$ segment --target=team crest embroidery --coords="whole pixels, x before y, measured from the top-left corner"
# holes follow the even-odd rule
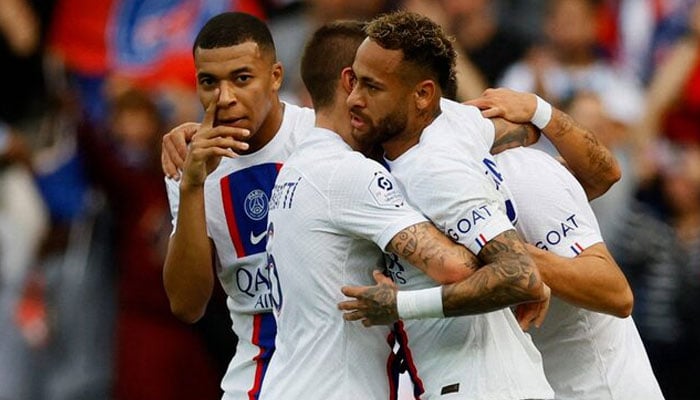
[[[268,198],[264,191],[257,189],[250,192],[246,197],[244,207],[245,212],[247,216],[253,220],[260,220],[266,217],[268,210]]]
[[[389,205],[393,205],[397,208],[403,206],[404,200],[402,193],[398,190],[395,189],[395,186],[391,178],[385,173],[381,171],[374,172],[374,178],[370,184],[368,189],[377,203],[378,204],[384,206]]]

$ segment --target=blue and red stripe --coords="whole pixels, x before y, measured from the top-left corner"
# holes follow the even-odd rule
[[[259,395],[270,360],[275,350],[276,323],[274,316],[270,311],[265,313],[257,314],[253,316],[253,329],[251,342],[260,348],[259,353],[252,359],[256,364],[253,386],[248,392],[248,400],[257,400]]]
[[[574,245],[570,246],[570,249],[575,253],[573,254],[578,255],[585,250],[578,242],[575,242]]]

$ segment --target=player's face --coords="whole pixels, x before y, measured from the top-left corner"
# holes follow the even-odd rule
[[[282,80],[282,69],[279,63],[275,63],[271,55],[261,50],[255,42],[245,42],[235,46],[210,49],[195,49],[195,65],[197,73],[197,91],[202,105],[206,107],[219,89],[220,93],[217,105],[215,125],[225,125],[248,129],[251,134],[249,141],[253,144],[257,141],[265,142],[266,138],[256,137],[265,122],[272,107],[278,100],[278,93]],[[270,131],[274,134],[276,128]]]
[[[353,135],[359,142],[368,144],[385,143],[398,136],[406,129],[409,117],[409,106],[411,87],[403,80],[399,70],[403,58],[401,52],[397,50],[386,50],[374,42],[367,39],[359,46],[353,66],[355,77],[355,83],[347,101],[350,110]]]

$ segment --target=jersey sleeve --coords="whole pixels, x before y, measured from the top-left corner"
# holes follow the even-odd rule
[[[541,248],[566,257],[574,257],[590,246],[603,241],[596,218],[587,200],[584,190],[569,171],[549,155],[535,149],[514,149],[505,151],[502,155],[497,156],[497,161],[504,174],[512,196],[518,205],[519,217],[518,230],[527,242]]]
[[[461,104],[447,99],[441,99],[440,105],[444,112],[453,114],[453,118],[457,121],[462,132],[459,135],[458,140],[465,140],[472,141],[479,138],[487,148],[491,148],[495,139],[495,125],[491,120],[482,116],[480,110],[474,106]]]
[[[437,226],[448,236],[465,246],[475,254],[479,253],[486,243],[504,231],[514,228],[507,215],[505,201],[493,180],[487,176],[477,162],[470,165],[465,164],[466,155],[444,152],[415,169],[409,183],[410,189],[406,189],[410,196],[410,200]]]
[[[390,173],[381,164],[354,153],[343,162],[329,182],[329,196],[330,218],[339,230],[353,236],[365,238],[372,241],[384,250],[394,236],[402,230],[415,224],[427,221],[425,217],[413,207],[407,203],[403,193]]]

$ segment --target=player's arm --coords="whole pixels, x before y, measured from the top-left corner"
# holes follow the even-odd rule
[[[492,118],[503,118],[514,123],[525,124],[536,122],[542,132],[552,143],[566,162],[568,167],[583,186],[589,200],[596,198],[605,193],[621,176],[621,169],[611,152],[599,141],[594,133],[583,127],[567,114],[539,100],[534,94],[519,92],[503,88],[488,89],[478,98],[465,103],[481,108],[483,117]],[[497,150],[508,148],[505,144],[510,140],[522,142],[522,137],[501,130],[496,123],[496,138]],[[549,108],[551,112],[544,112]]]
[[[535,278],[526,275],[537,271],[521,248],[521,243],[514,231],[507,231],[491,240],[480,253],[481,260],[464,246],[453,242],[440,232],[430,223],[421,223],[408,228],[396,235],[387,248],[420,269],[438,283],[443,284],[457,283],[471,277],[483,262],[488,266],[477,274],[482,286],[476,281],[471,281],[463,288],[455,290],[453,301],[456,305],[455,315],[471,314],[489,311],[521,303],[518,316],[520,324],[525,330],[532,323],[539,325],[545,316],[548,305],[547,301],[536,303],[531,301],[532,290],[539,290],[528,286]],[[460,290],[464,290],[473,299],[463,299]],[[518,249],[513,251],[502,251],[506,247]],[[470,309],[460,309],[460,307],[474,307]],[[520,285],[512,285],[514,280]],[[391,286],[385,286],[385,290],[389,290]],[[378,314],[383,314],[378,310],[373,310]],[[547,291],[545,297],[550,297]],[[532,303],[523,305],[526,301]],[[485,302],[479,303],[480,298]],[[518,250],[522,256],[517,255]]]
[[[177,221],[177,229],[170,239],[166,256],[163,272],[164,287],[170,303],[171,310],[175,316],[186,322],[192,323],[198,320],[203,316],[214,287],[213,245],[207,235],[204,212],[204,201],[203,188],[186,188],[180,191],[180,206]]]
[[[476,271],[479,266],[479,261],[467,248],[454,242],[441,232],[431,222],[423,222],[405,228],[393,237],[385,250],[393,253],[409,262],[438,283],[452,283],[467,278]]]
[[[186,122],[179,125],[163,135],[161,149],[161,167],[166,177],[173,179],[180,179],[180,172],[183,168],[187,153],[187,145],[199,128],[201,124],[194,122]]]
[[[172,312],[179,318],[188,322],[196,322],[204,313],[214,287],[213,246],[207,232],[205,212],[204,185],[206,178],[219,164],[221,157],[231,157],[235,155],[229,146],[230,142],[221,136],[221,129],[213,127],[216,113],[218,93],[208,106],[200,129],[194,134],[183,165],[182,178],[179,185],[179,204],[175,231],[169,242],[163,273],[164,288],[169,299]]]
[[[552,118],[542,131],[557,149],[571,171],[583,187],[588,199],[592,200],[602,195],[616,182],[621,178],[621,170],[617,161],[610,151],[600,142],[594,133],[582,126],[569,115],[558,109],[552,107]]]
[[[624,318],[630,315],[633,307],[633,294],[628,282],[623,273],[603,243],[597,243],[587,248],[577,256],[573,258],[563,257],[528,244],[528,249],[538,265],[542,278],[551,289],[552,294],[570,303],[583,308]]]
[[[541,133],[535,126],[529,123],[518,124],[509,121],[503,118],[491,118],[495,128],[495,135],[493,144],[491,148],[491,154],[497,154],[510,148],[530,146],[538,141]]]
[[[495,237],[487,243],[479,254],[479,259],[486,264],[457,282],[433,288],[414,291],[398,291],[395,285],[387,278],[375,273],[376,286],[347,286],[342,288],[342,292],[353,299],[339,303],[339,309],[346,311],[344,318],[349,321],[360,320],[366,326],[391,323],[399,319],[437,318],[467,315],[489,312],[513,305],[532,302],[534,307],[522,313],[521,325],[526,328],[532,322],[538,327],[544,318],[548,306],[549,290],[540,278],[537,268],[514,230],[509,230]]]
[[[467,279],[443,287],[442,294],[443,311],[445,316],[456,316],[487,312],[518,304],[532,302],[542,302],[548,300],[548,292],[539,274],[538,268],[514,230],[508,230],[489,240],[477,256],[484,265]]]

